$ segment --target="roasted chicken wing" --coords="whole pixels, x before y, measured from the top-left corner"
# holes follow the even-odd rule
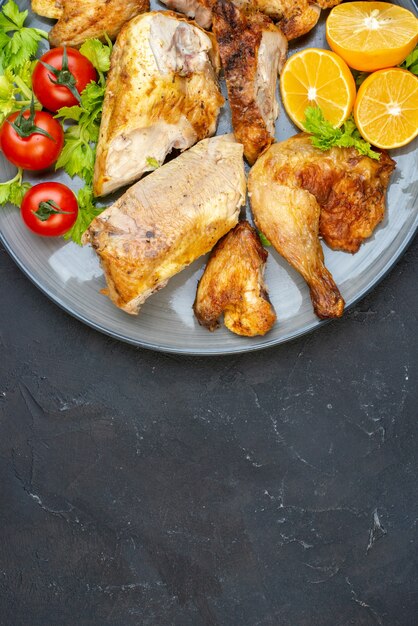
[[[63,10],[63,0],[32,0],[31,5],[32,11],[37,14],[41,16],[53,19],[58,19],[62,16]]]
[[[271,146],[259,159],[250,172],[248,186],[252,211],[256,225],[266,236],[277,250],[303,277],[308,284],[315,313],[321,318],[341,317],[344,309],[344,301],[330,273],[324,265],[323,251],[319,239],[319,226],[320,206],[312,194],[293,183],[293,170],[295,166],[292,160],[291,139]]]
[[[213,31],[217,39],[228,91],[228,97],[232,114],[232,122],[236,140],[244,144],[244,155],[251,165],[257,158],[274,140],[274,125],[279,109],[275,96],[278,68],[283,66],[287,50],[287,40],[278,28],[276,28],[269,18],[259,13],[246,13],[228,0],[217,0],[213,7]]]
[[[169,279],[200,256],[210,251],[217,241],[237,224],[240,208],[245,202],[246,187],[242,145],[236,142],[231,134],[204,140],[134,185],[110,207],[94,220],[83,237],[83,244],[90,241],[100,258],[108,286],[108,295],[115,304],[128,313],[137,314],[141,305],[151,294],[165,286]]]
[[[198,285],[196,297],[193,307],[199,323],[211,330],[215,330],[219,325],[218,319],[223,313],[225,326],[231,331],[239,335],[249,336],[264,335],[270,330],[276,320],[276,314],[268,298],[267,289],[263,279],[264,268],[267,258],[267,252],[263,247],[256,232],[245,220],[239,224],[218,242],[211,254],[210,258]]]
[[[219,57],[217,45],[214,36],[172,12],[151,12],[137,17],[130,21],[120,33],[113,51],[110,71],[108,75],[95,165],[94,182],[94,195],[103,195],[140,178],[144,172],[150,171],[163,162],[166,156],[173,148],[185,150],[198,141],[215,133],[219,111],[224,101],[218,85]]]
[[[59,2],[50,2],[51,7],[56,4],[56,16],[51,13],[48,17],[56,17],[60,19],[51,30],[49,36],[50,45],[55,47],[64,45],[78,47],[88,38],[102,38],[106,32],[109,38],[114,39],[124,24],[139,14],[149,10],[149,0],[59,0]],[[61,5],[61,13],[58,12]]]

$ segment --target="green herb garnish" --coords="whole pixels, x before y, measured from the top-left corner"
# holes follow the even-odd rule
[[[380,159],[380,154],[372,149],[369,143],[363,140],[356,126],[352,116],[344,122],[341,128],[335,128],[330,122],[325,119],[321,110],[319,107],[308,107],[305,111],[305,119],[302,123],[307,132],[311,134],[311,143],[316,147],[324,151],[328,150],[335,146],[342,147],[353,147],[361,154],[376,160]]]
[[[109,68],[110,63],[111,43],[105,44],[95,39],[85,41],[80,50],[93,64],[99,73],[99,80],[88,84],[81,94],[81,103],[77,106],[59,108],[56,117],[66,121],[70,120],[75,123],[71,124],[65,132],[64,148],[56,164],[56,169],[62,168],[72,177],[77,175],[87,182],[88,186],[92,183],[95,159],[96,145],[98,140],[102,110],[105,91],[105,78],[103,72]]]
[[[72,227],[64,236],[66,240],[70,239],[79,245],[81,245],[81,240],[82,236],[94,218],[98,216],[103,211],[105,207],[97,207],[93,195],[92,187],[87,185],[85,187],[79,190],[77,195],[78,207],[78,213],[76,221]]]
[[[2,67],[13,70],[20,70],[25,63],[33,58],[37,51],[40,40],[48,37],[48,32],[35,28],[28,28],[23,25],[28,15],[28,11],[19,11],[19,8],[13,0],[9,0],[4,6],[0,14],[0,58]]]
[[[160,162],[159,164],[158,160],[153,157],[147,157],[146,160],[146,162],[148,166],[154,168],[152,169],[156,169],[160,167]]]
[[[19,207],[20,207],[21,203],[26,192],[31,188],[31,184],[27,182],[22,182],[22,178],[23,170],[19,167],[16,175],[11,179],[0,184],[0,205],[4,205],[10,203]]]
[[[262,245],[268,247],[272,245],[271,243],[264,234],[260,231],[258,231],[258,234]]]
[[[418,46],[416,46],[414,50],[409,54],[400,66],[401,68],[406,69],[413,73],[413,74],[418,76]]]

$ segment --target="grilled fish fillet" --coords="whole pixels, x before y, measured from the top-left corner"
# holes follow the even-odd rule
[[[163,162],[166,156],[173,148],[185,150],[198,141],[215,133],[219,111],[224,101],[218,85],[219,55],[215,37],[176,14],[169,12],[151,12],[134,18],[124,28],[118,38],[113,51],[110,71],[108,75],[94,174],[94,192],[97,196],[106,194],[141,177],[144,172],[150,171]]]
[[[263,279],[264,269],[268,254],[262,245],[256,231],[245,221],[239,224],[218,242],[211,254],[210,258],[198,285],[195,302],[193,306],[195,314],[200,323],[211,331],[219,327],[218,319],[223,313],[225,326],[231,331],[239,335],[248,336],[264,335],[270,330],[276,320],[276,314],[268,298],[266,286]]]
[[[249,163],[253,164],[257,158],[274,140],[274,124],[279,112],[279,108],[276,97],[277,70],[283,66],[287,51],[287,40],[278,28],[276,28],[269,18],[259,13],[246,13],[228,0],[217,0],[213,7],[213,32],[217,38],[228,91],[228,97],[232,114],[232,122],[236,140],[244,144],[244,154]]]
[[[65,45],[75,47],[79,46],[88,38],[102,38],[105,32],[110,39],[115,38],[124,24],[139,14],[149,10],[149,0],[58,0],[63,9],[58,16],[59,20],[51,30],[49,36],[49,43],[54,47]]]
[[[324,255],[319,239],[320,206],[313,195],[299,186],[294,179],[294,172],[298,164],[293,152],[294,147],[296,154],[299,136],[286,141],[272,145],[259,159],[251,170],[248,181],[248,187],[253,215],[258,229],[262,231],[276,249],[302,276],[308,284],[315,313],[321,318],[341,317],[344,309],[344,301],[330,273],[324,265]]]
[[[63,0],[32,0],[31,5],[32,11],[37,14],[41,16],[53,19],[58,19],[62,16],[63,10]]]
[[[199,257],[211,250],[218,240],[237,224],[240,208],[245,203],[246,183],[244,169],[242,145],[235,142],[232,135],[224,135],[201,141],[196,145],[134,185],[111,206],[93,221],[83,237],[83,243],[90,242],[100,258],[108,286],[108,295],[115,304],[128,313],[136,315],[144,301],[154,292],[165,286],[170,278]]]

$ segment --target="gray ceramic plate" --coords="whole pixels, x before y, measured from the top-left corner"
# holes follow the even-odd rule
[[[97,258],[90,248],[80,248],[71,242],[67,243],[60,239],[43,239],[31,234],[22,224],[18,209],[9,207],[0,212],[0,230],[2,242],[19,267],[53,301],[76,318],[98,330],[132,344],[166,352],[197,354],[213,354],[245,352],[281,343],[317,328],[321,323],[313,313],[308,290],[300,276],[274,251],[270,251],[266,272],[266,277],[271,299],[278,316],[278,322],[266,337],[251,338],[237,337],[222,327],[212,334],[199,326],[192,312],[197,282],[204,268],[204,259],[200,259],[170,281],[167,287],[147,300],[138,317],[129,316],[116,308],[99,290],[106,285]],[[418,225],[417,199],[418,195],[418,140],[404,149],[392,152],[397,164],[387,197],[388,210],[386,217],[373,236],[356,255],[332,251],[324,247],[326,264],[339,286],[348,307],[376,285],[400,257],[414,236]],[[324,35],[324,18],[314,32],[291,47],[290,54],[304,47],[326,47]],[[280,140],[295,134],[295,129],[282,109],[276,128],[276,136]],[[231,131],[229,109],[222,110],[218,133]],[[64,181],[75,189],[80,187],[80,181],[72,181],[60,173],[54,173],[44,179]],[[0,175],[2,180],[8,179],[14,170],[6,161],[0,160]],[[30,15],[30,23],[49,30],[52,22]],[[18,0],[20,7],[28,9],[30,2]],[[399,3],[414,11],[410,0]],[[160,9],[162,5],[153,4],[153,8]]]

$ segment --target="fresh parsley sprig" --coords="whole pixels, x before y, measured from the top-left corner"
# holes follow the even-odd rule
[[[263,246],[268,247],[272,245],[271,243],[265,235],[260,231],[258,231],[258,234],[261,242]]]
[[[311,134],[310,139],[312,144],[321,150],[325,151],[330,149],[335,146],[342,147],[353,147],[361,154],[376,160],[380,159],[380,154],[372,149],[369,143],[363,140],[356,126],[353,118],[351,117],[343,124],[341,128],[335,128],[330,122],[325,119],[321,109],[318,107],[308,107],[305,111],[305,119],[302,123],[307,132]]]
[[[9,203],[20,207],[24,195],[31,187],[30,183],[22,181],[23,171],[20,167],[15,176],[10,180],[0,183],[0,206]]]
[[[105,88],[105,80],[104,73],[109,69],[112,46],[111,42],[104,44],[96,39],[86,41],[79,50],[93,63],[99,74],[98,82],[90,82],[81,94],[81,101],[78,106],[64,107],[59,110],[56,116],[64,121],[72,121],[65,132],[65,141],[63,150],[56,164],[56,169],[62,168],[72,177],[77,175],[87,182],[88,186],[92,183],[95,159],[96,145],[98,140]]]
[[[80,52],[87,58],[88,58],[99,73],[101,79],[103,79],[103,74],[107,72],[110,68],[110,59],[113,46],[109,38],[105,34],[106,44],[103,44],[99,39],[90,39],[85,41],[80,48]]]
[[[31,76],[35,62],[27,61],[19,71],[6,68],[2,74],[0,71],[0,126],[7,116],[12,113],[20,110],[30,105],[33,97],[34,99],[35,107],[38,111],[42,108],[39,102],[34,97],[32,87]]]
[[[0,60],[3,68],[8,68],[12,70],[19,70],[28,61],[34,57],[38,49],[39,42],[44,38],[47,39],[49,33],[37,28],[30,28],[23,26],[28,15],[28,11],[20,11],[16,3],[12,0],[9,0],[4,6],[0,14]]]
[[[401,68],[406,69],[413,73],[413,74],[418,76],[418,44],[413,51],[409,54],[400,66]]]
[[[77,220],[69,231],[64,235],[64,239],[68,240],[70,239],[79,245],[81,245],[81,240],[82,236],[94,218],[99,215],[103,211],[105,207],[97,207],[93,194],[92,187],[87,184],[84,188],[80,189],[77,195],[78,209]]]
[[[20,11],[14,0],[9,0],[3,7],[0,13],[0,125],[8,115],[29,105],[33,96],[32,87],[32,73],[36,62],[34,58],[37,52],[40,41],[48,36],[46,32],[35,28],[28,28],[24,26],[29,11]],[[41,105],[35,100],[35,108],[40,109]]]
[[[81,102],[79,106],[61,108],[55,117],[66,121],[70,120],[76,123],[69,126],[65,132],[65,140],[64,147],[56,164],[56,169],[63,168],[71,177],[80,176],[88,185],[92,183],[95,158],[96,144],[98,139],[102,109],[104,94],[104,86],[92,81],[81,94]]]

